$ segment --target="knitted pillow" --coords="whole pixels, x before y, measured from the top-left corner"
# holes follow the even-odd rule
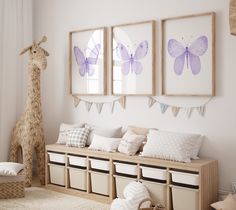
[[[67,142],[66,143],[67,146],[77,147],[82,148],[86,146],[86,144],[89,134],[90,131],[88,127],[84,127],[86,128],[77,128],[71,129],[68,133],[68,137],[69,137]]]
[[[122,140],[119,145],[118,150],[119,152],[130,155],[135,155],[139,149],[142,143],[146,138],[146,136],[144,135],[138,135],[131,131],[132,130],[127,130],[127,131],[123,137],[122,136]]]
[[[150,198],[149,192],[148,191],[144,185],[142,183],[133,181],[134,182],[130,182],[125,188],[123,193],[125,198],[126,199],[122,199],[118,198],[114,200],[112,202],[110,210],[137,210],[139,205],[143,199],[148,198]],[[142,207],[145,208],[149,207],[150,206],[150,202],[148,201],[144,203],[143,203]]]
[[[236,195],[229,194],[224,201],[221,201],[211,204],[211,207],[215,208],[217,210],[235,210],[236,208]]]
[[[66,143],[69,138],[69,131],[72,129],[76,128],[80,128],[84,127],[84,124],[69,124],[61,123],[60,126],[58,139],[56,143],[59,144],[64,144],[62,145],[66,144]]]

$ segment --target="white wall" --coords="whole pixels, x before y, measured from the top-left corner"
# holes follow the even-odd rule
[[[230,190],[231,181],[236,181],[236,168],[234,164],[236,157],[236,127],[236,105],[235,82],[236,75],[235,64],[236,37],[229,36],[228,15],[228,1],[220,0],[144,0],[102,0],[98,1],[92,0],[34,0],[34,35],[38,40],[44,34],[48,36],[48,42],[45,46],[50,53],[48,69],[43,73],[42,84],[42,99],[46,140],[48,144],[56,141],[60,122],[87,122],[95,124],[107,126],[126,125],[130,124],[147,127],[155,127],[167,130],[192,132],[204,134],[207,138],[201,151],[201,155],[211,157],[219,160],[220,189]],[[177,118],[172,117],[170,110],[164,115],[160,114],[160,108],[156,105],[148,110],[146,97],[127,97],[127,108],[124,112],[117,104],[114,114],[111,114],[106,106],[99,116],[94,106],[89,113],[86,112],[84,104],[80,104],[79,108],[74,109],[72,97],[69,94],[68,62],[69,36],[68,32],[74,30],[91,28],[101,26],[109,26],[123,23],[154,19],[159,20],[166,17],[187,15],[197,13],[208,12],[211,11],[216,11],[216,85],[217,96],[208,104],[205,117],[200,117],[196,112],[192,115],[191,119],[187,119],[181,112]],[[175,104],[196,105],[200,104],[207,99],[177,98],[161,98],[162,101]],[[160,52],[157,55],[158,77],[160,73]],[[157,33],[158,39],[157,49],[159,49],[160,39],[160,31],[158,27]],[[90,98],[90,100],[102,100],[98,99]],[[160,85],[160,79],[156,80]]]

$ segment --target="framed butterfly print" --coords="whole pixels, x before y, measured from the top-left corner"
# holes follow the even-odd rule
[[[162,95],[193,96],[213,96],[215,93],[215,43],[215,13],[205,13],[201,14],[165,19],[161,24],[162,26]]]
[[[98,28],[94,29],[91,29],[79,31],[74,31],[70,32],[70,62],[69,60],[70,68],[70,93],[73,95],[105,95],[107,92],[106,84],[107,80],[106,63],[107,56],[106,43],[106,28]]]
[[[155,45],[154,41],[155,37],[155,21],[147,21],[143,22],[113,26],[112,29],[112,45],[111,43],[112,51],[112,79],[111,77],[112,85],[112,95],[153,95],[155,88],[155,61],[154,57],[155,51]]]

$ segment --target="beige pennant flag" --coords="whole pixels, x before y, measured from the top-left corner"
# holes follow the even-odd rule
[[[104,103],[96,103],[96,107],[99,114],[101,113]]]
[[[78,96],[73,96],[74,100],[74,105],[76,108],[79,104],[81,100],[82,99],[78,98]]]
[[[91,102],[85,101],[86,110],[89,112],[91,108],[93,103]]]
[[[110,107],[111,113],[113,113],[115,105],[115,102],[117,101],[114,101],[110,103]]]
[[[206,109],[205,105],[201,106],[196,108],[198,112],[201,116],[204,116],[205,114],[205,109]]]
[[[156,102],[156,100],[151,97],[149,97],[148,105],[150,109]]]
[[[123,96],[119,98],[118,101],[124,110],[126,107],[126,98],[127,97]]]
[[[171,107],[172,113],[175,118],[178,114],[180,109],[180,108],[181,107]]]

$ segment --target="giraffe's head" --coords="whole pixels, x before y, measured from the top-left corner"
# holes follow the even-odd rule
[[[46,36],[44,36],[41,41],[38,42],[38,43],[34,41],[33,44],[23,50],[20,54],[20,55],[23,54],[28,51],[30,52],[30,60],[31,64],[36,66],[41,70],[42,70],[46,69],[47,65],[47,61],[46,57],[50,55],[49,54],[46,50],[39,46],[42,42],[46,42],[47,40]]]

